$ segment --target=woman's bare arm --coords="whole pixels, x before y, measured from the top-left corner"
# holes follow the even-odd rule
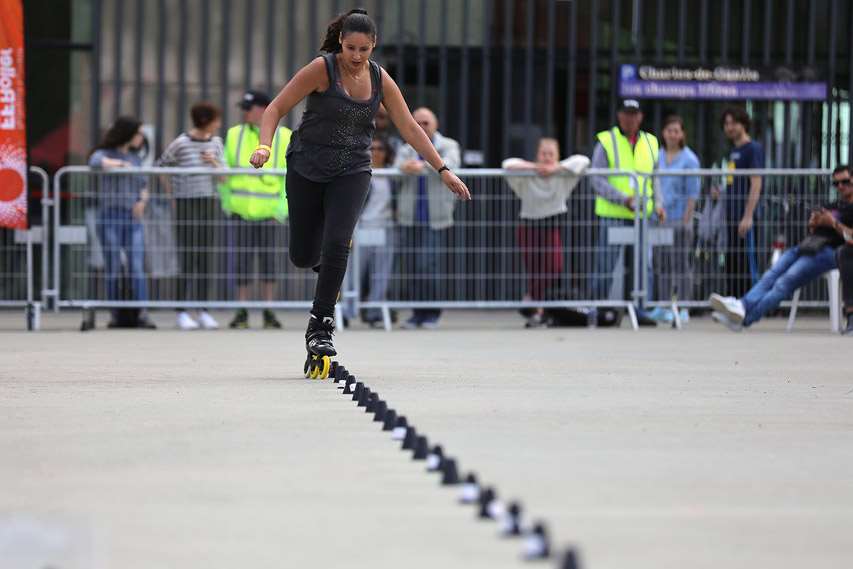
[[[260,144],[271,145],[275,132],[281,118],[291,111],[300,101],[315,91],[322,91],[328,88],[328,77],[323,57],[317,57],[307,65],[300,69],[282,89],[266,109],[263,114],[260,131]],[[252,155],[251,164],[257,168],[269,159],[269,152],[260,151]]]

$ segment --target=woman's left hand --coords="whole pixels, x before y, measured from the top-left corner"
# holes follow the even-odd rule
[[[444,170],[441,174],[442,181],[448,188],[452,192],[462,199],[465,200],[471,200],[471,195],[469,190],[463,181],[455,174],[449,170]]]
[[[657,215],[660,223],[665,223],[666,221],[666,214],[665,210],[661,207],[657,207],[656,210]]]

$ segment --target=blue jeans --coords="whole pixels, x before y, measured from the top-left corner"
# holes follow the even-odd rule
[[[771,268],[765,272],[757,284],[751,288],[741,300],[746,312],[743,325],[748,326],[759,320],[770,311],[778,307],[782,301],[792,296],[794,291],[828,271],[837,268],[836,252],[834,248],[829,246],[823,247],[816,255],[801,255],[797,246],[787,250]]]
[[[595,273],[591,286],[594,299],[605,300],[609,299],[615,269],[624,245],[609,245],[608,240],[608,228],[613,227],[633,227],[634,220],[598,217],[598,237],[595,252]],[[652,294],[652,281],[653,273],[651,265],[651,248],[647,246],[647,274],[646,299],[654,298]],[[626,279],[633,274],[633,263],[629,263],[628,269],[625,273]],[[630,281],[628,288],[633,290],[633,281]],[[635,250],[632,254],[638,254]]]
[[[101,240],[105,259],[105,280],[107,300],[125,300],[119,296],[119,281],[121,270],[121,250],[124,250],[129,262],[132,287],[132,300],[141,301],[147,300],[147,286],[144,265],[144,233],[142,224],[134,219],[130,210],[113,208],[99,210],[98,217],[99,236]]]

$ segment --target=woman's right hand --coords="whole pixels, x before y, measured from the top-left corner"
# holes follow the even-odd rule
[[[257,169],[262,167],[269,159],[270,155],[269,151],[262,149],[256,149],[250,158],[250,162],[253,167]]]

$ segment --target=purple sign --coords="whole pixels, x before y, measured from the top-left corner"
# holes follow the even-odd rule
[[[819,101],[827,99],[828,89],[826,82],[808,81],[773,81],[756,71],[749,69],[732,70],[725,68],[710,70],[703,69],[659,68],[648,66],[622,65],[620,73],[619,96],[623,98],[680,99],[709,99],[724,100],[731,99]]]

